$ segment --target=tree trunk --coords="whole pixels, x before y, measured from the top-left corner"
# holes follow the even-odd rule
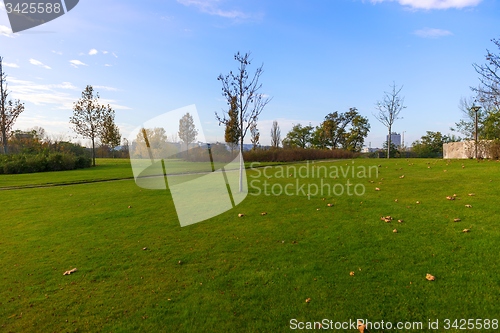
[[[94,168],[96,166],[95,163],[95,140],[93,136],[92,138],[92,156],[93,164]]]
[[[391,140],[391,131],[392,127],[390,125],[389,128],[389,133],[387,141],[387,156],[388,160],[390,158],[390,154]]]
[[[243,137],[241,137],[240,140],[240,154],[239,159],[240,163],[239,172],[239,191],[240,193],[243,192]]]

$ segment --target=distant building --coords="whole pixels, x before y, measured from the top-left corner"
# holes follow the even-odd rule
[[[391,143],[392,143],[398,148],[402,147],[401,146],[401,134],[395,133],[397,132],[392,132],[391,135]],[[388,139],[388,134],[386,137],[386,142]]]

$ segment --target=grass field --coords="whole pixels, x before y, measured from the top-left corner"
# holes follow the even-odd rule
[[[344,194],[299,192],[297,185],[314,190],[309,184],[322,185],[320,177],[300,174],[301,163],[294,166],[272,166],[248,171],[250,193],[243,203],[232,210],[204,222],[181,228],[178,223],[170,192],[139,189],[132,179],[63,186],[0,190],[0,259],[0,332],[290,332],[290,321],[320,321],[326,318],[340,322],[364,318],[374,322],[423,322],[419,330],[374,329],[369,332],[464,332],[451,324],[456,319],[500,320],[499,208],[500,190],[500,164],[495,161],[403,159],[386,160],[357,159],[343,161],[306,164],[309,170],[323,166],[330,172],[322,184],[343,184]],[[44,184],[56,184],[132,177],[128,160],[101,160],[94,169],[29,175],[0,175],[0,188]],[[429,320],[439,320],[441,329],[432,330],[427,327]],[[366,189],[362,196],[347,194],[348,188],[360,190]],[[371,167],[378,172],[366,177],[360,171]],[[291,195],[272,195],[287,186]],[[380,216],[394,216],[390,224],[380,220]],[[79,271],[67,277],[62,273],[76,267]],[[332,178],[335,167],[342,168],[337,179]],[[426,273],[435,275],[435,281],[426,281]],[[356,174],[341,172],[356,166]],[[491,329],[472,329],[467,332],[496,331]],[[449,329],[445,329],[445,319],[451,320]],[[456,194],[455,200],[445,199]]]

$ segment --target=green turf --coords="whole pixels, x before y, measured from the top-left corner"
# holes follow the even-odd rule
[[[204,222],[180,228],[169,191],[142,190],[131,180],[0,191],[0,203],[3,213],[0,220],[0,332],[290,332],[290,320],[309,321],[327,319],[342,321],[366,318],[372,321],[423,321],[426,333],[428,320],[440,319],[442,333],[444,319],[499,319],[500,284],[498,250],[500,244],[499,217],[500,163],[489,161],[404,160],[359,159],[352,161],[315,163],[313,167],[377,167],[378,178],[343,177],[325,180],[330,184],[351,182],[351,188],[365,186],[366,192],[363,196],[307,194],[273,196],[264,194],[264,182],[276,190],[290,184],[322,184],[319,177],[303,179],[280,166],[248,171],[250,194],[238,207]],[[100,160],[97,168],[59,173],[0,176],[0,186],[38,184],[130,177],[131,171],[127,160]],[[389,214],[396,219],[388,224],[379,219]],[[427,272],[437,277],[432,283],[424,278]],[[79,268],[73,275],[63,276],[63,271]],[[457,200],[446,200],[455,193]],[[446,332],[460,332],[464,330],[450,329]]]

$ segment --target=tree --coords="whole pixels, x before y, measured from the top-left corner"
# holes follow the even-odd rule
[[[118,126],[116,125],[112,116],[108,115],[104,121],[103,126],[103,130],[101,134],[101,143],[110,147],[113,152],[113,158],[114,156],[114,149],[120,145],[121,139],[121,135]]]
[[[226,100],[230,108],[232,103],[234,103],[238,118],[240,154],[240,164],[239,191],[243,192],[243,159],[242,155],[244,139],[251,125],[257,121],[259,116],[265,107],[271,100],[263,94],[259,92],[263,85],[258,81],[263,72],[263,64],[258,68],[251,79],[246,67],[251,64],[250,53],[241,54],[240,51],[234,55],[234,59],[239,63],[239,68],[234,74],[232,70],[226,75],[220,74],[217,79],[222,82],[222,94]],[[215,113],[216,118],[220,124],[228,125],[230,119],[227,112],[223,112],[222,116]]]
[[[311,125],[303,127],[301,124],[298,124],[293,126],[293,127],[287,134],[283,142],[283,146],[297,147],[304,148],[308,147],[311,143],[313,127]]]
[[[179,137],[186,145],[186,152],[189,148],[189,145],[196,140],[198,132],[198,131],[195,126],[193,118],[189,113],[186,113],[179,121],[179,129],[178,133]]]
[[[73,115],[70,119],[70,123],[73,124],[73,130],[80,135],[91,140],[92,146],[92,165],[95,166],[95,140],[103,137],[103,134],[106,121],[110,119],[114,121],[114,111],[109,104],[107,105],[100,104],[99,99],[100,97],[97,91],[94,95],[94,90],[91,85],[87,85],[81,96],[81,99],[74,103],[73,111]]]
[[[253,145],[253,149],[255,150],[259,144],[260,137],[260,133],[257,127],[257,123],[255,122],[250,125],[251,142]]]
[[[426,135],[422,136],[420,140],[415,141],[412,145],[412,151],[419,157],[443,157],[443,144],[451,142],[456,141],[456,138],[445,135],[441,135],[443,134],[439,132],[426,131]]]
[[[236,146],[237,148],[240,138],[240,137],[237,106],[237,99],[234,95],[231,100],[230,107],[228,114],[228,121],[225,126],[226,126],[225,133],[225,141],[230,147],[232,154]]]
[[[400,93],[403,87],[398,88],[394,82],[390,92],[384,92],[384,96],[383,100],[376,103],[376,108],[379,112],[374,115],[383,125],[387,127],[388,131],[387,144],[387,158],[390,158],[391,136],[392,131],[392,127],[394,123],[399,117],[400,112],[405,108],[404,103],[404,97],[400,97]]]
[[[275,120],[273,123],[271,130],[271,147],[276,148],[278,148],[281,141],[281,134],[279,126],[277,121]]]
[[[349,131],[345,133],[343,143],[343,149],[356,152],[360,152],[364,144],[364,141],[368,134],[370,127],[369,123],[368,118],[364,117],[357,113],[351,120],[351,126]]]
[[[479,75],[479,79],[482,84],[477,88],[470,87],[471,89],[479,94],[482,99],[487,100],[496,105],[496,107],[500,107],[500,54],[496,54],[488,50],[487,49],[486,59],[487,63],[483,65],[473,64],[474,68]],[[500,40],[496,39],[491,40],[500,50]]]
[[[3,149],[3,154],[8,154],[8,136],[15,122],[18,117],[24,110],[24,103],[21,103],[20,100],[13,101],[7,99],[9,92],[7,88],[6,77],[7,77],[3,71],[2,62],[4,58],[0,57],[0,132]]]

